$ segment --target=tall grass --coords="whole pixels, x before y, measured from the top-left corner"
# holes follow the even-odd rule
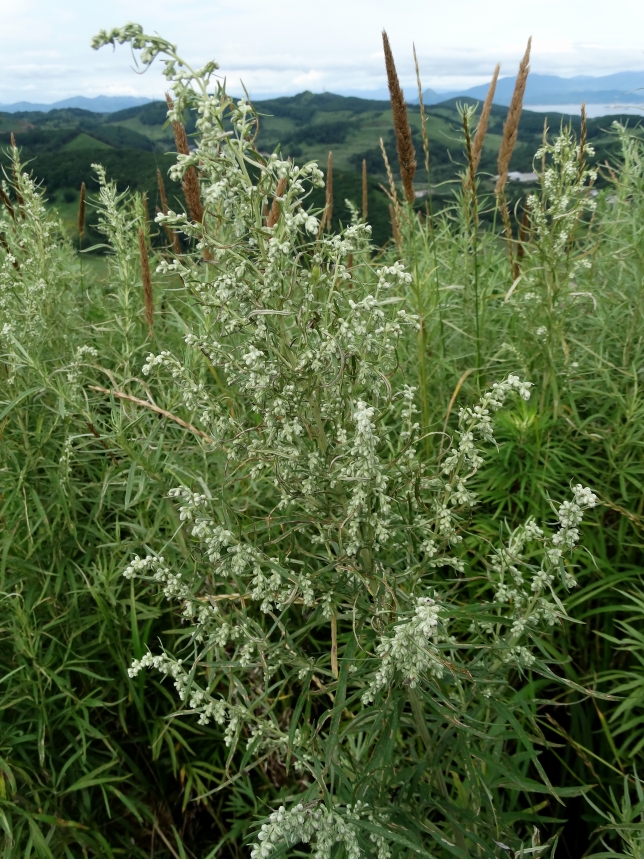
[[[513,216],[500,197],[481,197],[477,170],[487,114],[462,108],[464,175],[452,207],[418,217],[409,169],[401,196],[389,169],[395,244],[373,249],[355,206],[353,225],[336,237],[319,228],[325,212],[305,212],[304,182],[320,182],[316,167],[301,168],[254,151],[252,107],[205,89],[214,65],[196,73],[185,65],[170,102],[188,214],[160,213],[169,246],[153,255],[144,199],[118,193],[99,167],[100,193],[87,202],[105,240],[103,278],[79,259],[12,147],[13,169],[2,190],[0,419],[1,545],[0,825],[3,857],[212,856],[272,855],[312,841],[315,855],[519,856],[593,852],[639,857],[641,852],[644,586],[640,571],[644,515],[642,286],[644,274],[644,164],[640,140],[617,125],[622,157],[597,182],[591,149],[566,128],[554,129],[535,158],[540,184]],[[601,502],[580,527],[583,550],[549,567],[557,543],[538,535],[533,522],[567,538],[559,503],[576,483],[592,487]],[[497,409],[486,390],[515,373],[532,384],[531,396],[495,414],[493,444],[480,463],[468,434],[488,432],[474,406]],[[129,41],[155,55],[175,48],[130,26],[99,41]],[[188,149],[182,113],[200,107],[198,149]],[[533,582],[530,612],[522,616],[521,575]],[[174,679],[180,698],[166,678],[138,670],[152,664]],[[500,213],[505,238],[480,217]],[[517,622],[531,628],[520,644]]]

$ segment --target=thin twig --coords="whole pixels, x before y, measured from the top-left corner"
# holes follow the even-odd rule
[[[138,405],[146,408],[169,419],[212,444],[215,444],[215,440],[194,426],[168,411],[154,404],[117,390],[104,388],[99,386],[94,386],[90,385],[88,389],[98,392],[132,402]]]

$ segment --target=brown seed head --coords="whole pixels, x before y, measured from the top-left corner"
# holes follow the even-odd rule
[[[472,161],[473,171],[476,172],[480,163],[484,140],[486,134],[494,96],[501,64],[497,64],[494,71],[493,76],[484,104],[481,115],[472,144]]]
[[[499,177],[496,184],[495,192],[498,196],[503,190],[507,181],[509,165],[517,137],[524,95],[528,77],[531,45],[531,36],[528,42],[524,56],[520,64],[512,97],[503,131],[503,135],[498,157],[498,165]]]
[[[161,210],[164,215],[167,215],[168,209],[167,198],[165,188],[161,172],[157,167],[157,174],[158,186],[161,204]]]
[[[286,190],[287,184],[287,179],[284,177],[279,180],[276,190],[275,198],[273,200],[267,219],[267,226],[271,228],[277,224],[281,213],[278,198],[282,198]]]
[[[178,154],[189,155],[189,147],[188,140],[185,128],[181,122],[177,121],[172,122],[175,140],[175,144]],[[174,102],[168,93],[164,93],[169,110],[174,109]]]
[[[203,220],[203,208],[201,200],[199,182],[195,168],[192,166],[185,171],[182,181],[182,188],[188,209],[191,217],[193,221],[201,223]],[[190,152],[187,135],[183,124],[177,121],[172,121],[175,140],[175,144],[178,154],[189,156]],[[166,93],[166,101],[170,110],[174,107],[171,97]]]
[[[413,179],[415,174],[416,164],[415,151],[413,146],[406,105],[403,92],[399,82],[392,53],[386,31],[382,30],[382,34],[388,83],[399,162],[402,182],[406,197],[409,203],[414,203]]]
[[[582,152],[587,142],[587,116],[585,102],[582,102],[581,107],[581,119],[580,140],[580,144]]]

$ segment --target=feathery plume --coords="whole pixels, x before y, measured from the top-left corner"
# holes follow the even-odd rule
[[[78,230],[80,243],[84,237],[85,221],[85,213],[86,191],[86,186],[85,182],[82,182],[80,190],[78,217]]]
[[[153,296],[151,279],[149,261],[146,245],[145,234],[143,228],[139,228],[138,233],[139,246],[144,296],[145,316],[149,327],[150,335],[153,336],[154,314]]]
[[[195,168],[191,166],[185,171],[181,185],[192,221],[202,223],[204,214],[201,199],[199,182]],[[186,156],[190,154],[188,140],[185,128],[180,121],[172,121],[174,131],[175,145],[178,153]],[[166,101],[170,110],[174,109],[174,104],[169,94],[165,93]]]
[[[161,172],[157,167],[157,176],[159,192],[161,204],[161,210],[164,215],[167,215],[168,211],[167,197]],[[180,247],[178,237],[177,235],[169,226],[165,225],[165,231],[175,256],[180,254]]]
[[[386,31],[382,30],[382,34],[386,68],[397,148],[401,177],[406,198],[409,203],[413,204],[414,200],[413,179],[415,174],[416,164],[415,154],[404,95],[398,79],[394,61]]]
[[[366,159],[363,159],[362,166],[362,217],[365,222],[367,220],[368,212],[368,193],[367,170],[367,166]]]
[[[511,272],[515,280],[519,275],[518,263],[514,260],[512,227],[504,189],[507,182],[509,166],[518,133],[518,129],[529,70],[531,43],[531,36],[528,41],[524,56],[520,64],[506,120],[504,124],[502,140],[498,156],[498,166],[499,174],[495,188],[495,192],[508,244]]]
[[[498,156],[498,167],[499,175],[496,185],[495,192],[497,196],[501,194],[507,181],[509,165],[517,137],[525,90],[529,72],[529,65],[531,46],[531,36],[528,41],[524,56],[520,64],[506,120],[504,124],[502,141]]]
[[[270,228],[274,227],[278,222],[281,213],[278,198],[282,198],[286,190],[287,184],[287,180],[285,176],[279,180],[276,190],[275,198],[273,200],[267,219],[267,226]]]
[[[497,64],[494,71],[493,76],[484,104],[481,115],[472,144],[472,160],[474,174],[478,169],[482,153],[483,145],[488,126],[493,101],[500,69],[500,64]]]

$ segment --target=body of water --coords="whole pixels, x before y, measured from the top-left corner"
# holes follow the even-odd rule
[[[593,118],[617,114],[627,114],[638,115],[644,117],[644,104],[629,104],[625,102],[623,103],[594,103],[586,104],[586,113],[589,118]],[[524,109],[532,111],[546,113],[555,113],[573,115],[580,115],[581,106],[580,103],[570,103],[568,104],[549,104],[545,105],[537,104],[525,104]]]

